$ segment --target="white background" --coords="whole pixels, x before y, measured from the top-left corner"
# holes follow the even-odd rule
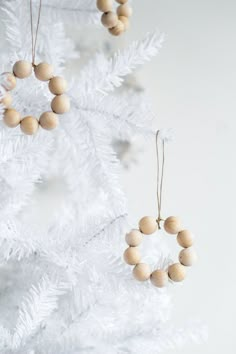
[[[235,332],[236,298],[235,273],[236,265],[235,256],[236,244],[235,221],[235,182],[236,178],[235,159],[236,145],[235,141],[236,115],[235,101],[236,87],[236,1],[202,0],[138,0],[133,2],[134,14],[127,41],[140,38],[147,32],[157,27],[168,35],[160,55],[149,64],[138,74],[151,96],[156,115],[155,128],[173,127],[175,131],[175,142],[168,146],[164,202],[166,215],[180,215],[186,226],[192,229],[196,234],[199,262],[189,273],[188,279],[183,286],[173,290],[174,312],[173,320],[177,325],[189,319],[201,319],[209,325],[209,342],[201,346],[191,346],[174,353],[236,354]],[[144,145],[145,152],[139,156],[139,163],[123,174],[123,182],[128,196],[130,213],[136,220],[145,215],[156,215],[155,178],[155,148],[154,140]]]

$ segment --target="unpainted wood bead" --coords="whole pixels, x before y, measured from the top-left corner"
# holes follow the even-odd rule
[[[97,7],[100,11],[106,13],[104,12],[108,12],[112,10],[112,0],[97,0]]]
[[[140,231],[144,234],[149,235],[153,233],[157,230],[157,222],[155,218],[154,217],[146,216],[139,221],[139,225]]]
[[[126,3],[124,4],[123,4],[119,6],[118,5],[117,11],[117,15],[120,16],[124,16],[128,18],[131,17],[133,12],[131,7]]]
[[[179,232],[177,236],[177,241],[181,247],[187,248],[192,246],[194,242],[194,237],[192,233],[188,230],[183,230]]]
[[[119,16],[118,18],[124,25],[124,30],[126,31],[129,27],[129,19],[127,17],[123,16]]]
[[[20,123],[21,130],[27,135],[32,135],[36,133],[39,127],[39,124],[37,119],[32,116],[28,116],[24,118],[23,118]]]
[[[53,76],[53,72],[54,70],[52,65],[44,62],[43,62],[35,66],[34,70],[36,78],[42,81],[46,81],[50,80]]]
[[[13,72],[16,77],[20,79],[23,79],[29,77],[32,73],[32,64],[29,62],[24,60],[20,60],[15,63],[13,67]]]
[[[182,265],[187,266],[192,266],[197,260],[197,256],[195,250],[192,248],[186,248],[181,251],[179,255],[179,260]]]
[[[184,280],[186,276],[186,270],[184,266],[179,263],[175,263],[175,264],[170,265],[168,269],[168,274],[170,279],[175,282],[180,282]]]
[[[40,116],[39,123],[44,129],[49,130],[55,129],[58,125],[58,116],[53,112],[45,112]]]
[[[51,107],[54,113],[61,114],[63,114],[69,111],[70,109],[70,101],[68,97],[69,96],[63,95],[59,95],[55,97],[54,98],[51,103]]]
[[[171,216],[167,218],[164,223],[164,228],[167,233],[172,234],[178,234],[182,229],[181,221],[178,217],[172,216]]]
[[[7,72],[2,74],[3,80],[2,86],[8,91],[13,90],[16,86],[17,83],[16,78],[12,73]]]
[[[130,247],[126,249],[124,253],[124,259],[127,264],[131,265],[135,265],[139,263],[140,263],[141,257],[139,250],[137,247]]]
[[[136,265],[133,270],[133,275],[136,280],[141,281],[145,281],[149,279],[150,278],[151,270],[149,265],[144,263],[140,263]]]
[[[135,247],[140,245],[142,241],[143,237],[143,236],[139,230],[134,229],[132,230],[127,234],[126,235],[126,243],[130,246]]]
[[[112,34],[114,36],[118,36],[122,34],[125,30],[125,27],[122,21],[118,20],[117,25],[114,27],[109,29],[110,34]]]
[[[167,286],[168,282],[168,275],[166,271],[162,270],[156,270],[152,272],[150,279],[153,285],[157,287],[162,288],[166,286]]]
[[[65,93],[67,89],[67,82],[64,78],[57,76],[56,76],[51,79],[50,78],[49,84],[49,88],[50,92],[54,94],[55,95],[60,95]]]
[[[20,113],[14,109],[9,109],[5,110],[3,119],[6,125],[11,128],[14,128],[19,125],[21,118]]]
[[[102,15],[101,20],[101,21],[104,26],[105,27],[109,29],[110,28],[112,28],[116,26],[118,22],[118,17],[114,12],[110,11],[111,12],[107,12]]]
[[[116,2],[120,4],[124,4],[128,2],[128,0],[116,0]]]
[[[0,101],[0,102],[5,108],[9,108],[11,106],[12,102],[12,97],[10,93],[8,92],[6,92],[4,96]]]

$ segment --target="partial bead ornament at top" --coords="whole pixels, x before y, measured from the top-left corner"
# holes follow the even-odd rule
[[[52,65],[44,62],[42,62],[34,67],[35,76],[40,80],[43,81],[49,81],[53,76],[53,72],[54,70]]]
[[[13,67],[13,72],[16,77],[20,79],[23,79],[29,77],[32,73],[32,64],[29,62],[24,60],[20,60],[15,63]]]
[[[153,233],[157,230],[158,225],[155,217],[145,216],[140,220],[139,225],[140,231],[144,234],[149,235]]]
[[[171,216],[167,218],[164,223],[164,228],[167,233],[172,234],[174,235],[179,233],[182,229],[182,225],[181,221],[179,217]]]

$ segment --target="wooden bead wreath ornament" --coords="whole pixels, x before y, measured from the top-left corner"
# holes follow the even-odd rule
[[[192,266],[195,262],[197,257],[193,247],[193,235],[190,231],[183,228],[179,217],[171,216],[164,220],[161,216],[164,168],[165,156],[165,138],[159,137],[159,130],[156,134],[157,173],[157,194],[158,214],[158,218],[147,216],[142,218],[139,223],[139,229],[133,229],[127,234],[125,240],[129,246],[124,253],[124,259],[127,264],[135,266],[133,269],[133,275],[136,280],[141,281],[145,281],[150,280],[153,285],[159,288],[166,287],[169,281],[180,282],[184,280],[186,276],[186,267]],[[179,254],[179,262],[169,265],[167,270],[165,269],[157,269],[152,272],[149,265],[141,262],[141,255],[138,247],[142,242],[144,235],[151,235],[159,229],[160,231],[162,223],[166,232],[172,235],[177,235],[177,243],[183,248]],[[162,142],[162,169],[160,163],[158,143],[159,138]]]
[[[129,19],[132,15],[132,9],[129,5],[127,0],[116,0],[116,2],[120,4],[117,8],[116,13],[112,11],[113,4],[113,0],[97,0],[97,9],[104,13],[103,14],[101,18],[101,21],[104,27],[106,27],[110,33],[111,34],[115,36],[119,36],[120,35],[128,29],[129,25]]]
[[[70,108],[70,102],[68,96],[64,95],[67,89],[67,83],[64,78],[57,76],[53,76],[53,66],[47,63],[43,62],[37,65],[35,63],[36,46],[39,27],[41,10],[42,4],[42,0],[40,0],[37,25],[35,39],[33,33],[33,23],[32,0],[30,0],[31,29],[32,43],[32,63],[24,60],[19,60],[14,64],[12,73],[8,72],[1,75],[2,85],[6,91],[4,96],[0,102],[5,108],[3,120],[8,127],[13,128],[17,127],[20,124],[21,131],[28,135],[34,135],[38,130],[39,126],[47,130],[51,130],[57,127],[58,123],[58,115],[68,112]],[[51,103],[51,107],[52,111],[42,113],[39,120],[31,115],[22,118],[20,113],[12,107],[12,98],[10,92],[12,90],[17,86],[17,79],[24,79],[30,76],[33,70],[36,78],[41,81],[49,82],[48,86],[51,93],[55,95]]]

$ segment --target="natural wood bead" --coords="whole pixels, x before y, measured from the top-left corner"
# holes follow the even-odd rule
[[[16,78],[12,73],[7,72],[2,74],[4,78],[4,80],[2,84],[3,87],[8,91],[13,90],[16,86],[17,83]]]
[[[177,240],[180,246],[186,248],[190,247],[192,246],[194,242],[194,238],[192,233],[188,230],[183,230],[179,232],[177,236]]]
[[[54,112],[58,114],[62,114],[68,112],[70,109],[70,101],[68,97],[69,96],[64,95],[60,95],[55,97],[54,98],[51,103],[51,107],[53,111]]]
[[[164,228],[167,233],[172,234],[178,234],[182,229],[181,221],[178,217],[172,216],[166,219],[164,223]]]
[[[108,12],[112,10],[112,0],[97,0],[97,7],[100,11],[106,13],[104,12]]]
[[[15,63],[13,67],[13,72],[16,77],[20,79],[23,79],[29,77],[32,73],[32,64],[29,62],[24,60],[20,60]]]
[[[116,0],[116,2],[120,4],[124,4],[128,2],[128,0]]]
[[[8,109],[6,110],[5,110],[3,119],[5,123],[7,126],[12,128],[16,127],[20,123],[21,117],[19,112],[14,109]]]
[[[63,78],[58,76],[54,76],[49,82],[49,88],[50,92],[54,94],[55,95],[60,95],[66,92],[67,88],[67,81]]]
[[[37,119],[31,116],[27,116],[21,120],[20,125],[22,132],[23,132],[28,135],[32,135],[36,133],[39,127],[39,124]]]
[[[0,101],[0,102],[5,108],[9,108],[11,106],[12,102],[12,97],[10,93],[8,92],[6,92],[4,96]]]
[[[124,25],[124,30],[126,31],[129,27],[129,19],[127,17],[123,16],[119,16],[118,18]]]
[[[140,220],[139,225],[140,231],[144,234],[149,235],[153,233],[157,230],[157,222],[155,218],[154,217],[146,216]]]
[[[51,130],[56,128],[58,124],[58,116],[53,112],[45,112],[40,116],[39,123],[42,127],[42,128],[47,130]]]
[[[191,266],[197,261],[197,257],[196,253],[193,248],[186,248],[181,251],[179,255],[179,260],[182,265],[187,266]]]
[[[136,265],[133,270],[133,275],[136,280],[141,281],[145,281],[149,279],[150,277],[151,272],[150,267],[148,264],[142,263],[140,263]]]
[[[156,271],[152,272],[150,279],[153,285],[157,287],[162,288],[166,286],[167,286],[168,282],[168,275],[166,271],[162,270],[154,270]]]
[[[108,28],[112,28],[116,26],[118,22],[118,17],[115,13],[110,11],[111,12],[107,12],[102,15],[101,20],[101,21],[104,26],[104,27]]]
[[[143,237],[143,236],[139,230],[136,230],[135,229],[131,230],[127,235],[126,233],[126,242],[128,245],[133,247],[138,246],[141,244]]]
[[[34,70],[36,78],[42,81],[46,81],[50,80],[53,76],[53,66],[50,64],[43,62],[39,64],[34,68]]]
[[[128,18],[132,16],[132,12],[133,12],[131,7],[126,3],[124,4],[123,4],[119,6],[118,5],[117,11],[117,15],[120,16],[124,16]]]
[[[131,265],[135,265],[139,263],[140,263],[141,257],[139,250],[137,247],[130,247],[126,249],[124,253],[124,259],[127,264]]]
[[[168,274],[170,279],[175,282],[180,282],[184,280],[186,276],[186,270],[184,266],[178,263],[177,263],[170,265],[168,269]]]
[[[125,27],[122,21],[118,20],[118,22],[116,26],[112,28],[109,29],[110,34],[112,34],[114,36],[118,36],[122,34],[125,30]]]

